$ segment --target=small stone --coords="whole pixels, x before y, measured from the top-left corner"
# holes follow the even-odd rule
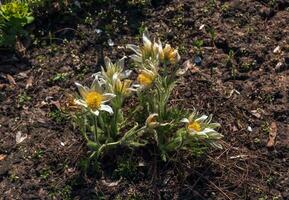
[[[103,31],[100,29],[95,29],[95,31],[97,34],[101,34]]]
[[[275,53],[280,53],[281,51],[280,46],[277,46],[273,51],[273,53],[277,54]]]
[[[189,91],[185,92],[184,96],[185,94],[185,97],[191,97],[192,95],[193,94]]]
[[[195,57],[194,61],[197,66],[200,66],[202,63],[202,58],[199,56],[195,56]]]
[[[199,30],[202,30],[205,26],[203,23],[199,28]]]
[[[253,131],[251,126],[248,126],[247,129],[250,133],[251,132]]]
[[[109,39],[108,41],[108,45],[112,47],[113,45],[114,47],[114,42],[111,40],[113,39]]]

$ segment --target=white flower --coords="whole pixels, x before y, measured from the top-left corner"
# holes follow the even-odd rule
[[[110,58],[106,57],[105,56],[104,62],[105,60],[105,70],[102,66],[102,68],[101,72],[97,73],[98,76],[102,76],[105,80],[111,82],[113,78],[114,78],[118,77],[122,79],[123,78],[127,78],[125,77],[130,75],[131,74],[126,71],[126,73],[123,72],[124,66],[124,62],[126,57],[125,56],[119,60],[117,61],[119,62],[113,63],[111,62]]]
[[[198,114],[195,110],[189,117],[190,118],[185,118],[181,120],[181,122],[186,123],[186,128],[188,132],[191,136],[197,136],[200,138],[205,138],[215,140],[221,139],[224,136],[215,130],[213,129],[220,127],[220,124],[218,123],[211,123],[212,117],[212,115],[208,116],[204,115],[198,116]]]
[[[162,44],[160,40],[158,42],[152,41],[150,40],[146,31],[145,31],[142,38],[143,40],[143,46],[139,46],[131,44],[126,45],[127,48],[132,50],[135,54],[130,56],[135,62],[140,63],[146,63],[146,61],[153,61],[159,63],[159,62],[166,63],[176,64],[180,59],[180,56],[177,49],[172,48],[170,44],[166,44],[164,48],[163,49]]]
[[[142,40],[143,38],[143,46],[140,47],[136,45],[130,44],[129,44],[126,46],[127,48],[133,50],[135,54],[130,56],[135,62],[139,63],[143,63],[148,60],[158,60],[160,44],[154,41],[153,43],[149,38],[148,35],[145,31],[143,34]]]
[[[115,95],[111,93],[104,93],[103,87],[102,87],[104,83],[102,79],[98,79],[98,77],[96,77],[93,82],[90,88],[83,86],[79,83],[75,83],[78,89],[81,96],[81,98],[80,99],[76,99],[75,102],[76,104],[84,107],[97,116],[99,115],[99,111],[105,111],[109,113],[109,114],[113,114],[112,108],[108,105],[103,104],[109,101],[113,98],[115,97]]]

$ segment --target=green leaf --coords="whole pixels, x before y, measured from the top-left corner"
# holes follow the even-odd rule
[[[100,145],[92,141],[88,141],[87,146],[91,149],[95,151],[98,151],[100,147]]]
[[[27,24],[33,23],[32,22],[34,21],[34,17],[32,16],[28,16],[27,18],[26,16]]]

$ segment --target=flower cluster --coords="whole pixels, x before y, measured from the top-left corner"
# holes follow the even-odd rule
[[[148,61],[155,61],[157,60],[163,63],[168,63],[175,64],[180,60],[180,56],[177,49],[172,48],[170,44],[166,44],[163,48],[161,41],[155,42],[156,41],[151,41],[149,37],[147,32],[144,32],[143,37],[143,45],[141,46],[130,44],[127,45],[127,48],[131,49],[135,54],[131,56],[130,57],[136,62],[142,64],[147,62]]]
[[[174,152],[180,150],[191,150],[195,148],[199,148],[199,144],[221,147],[218,142],[223,136],[215,130],[221,125],[217,123],[211,123],[212,119],[212,115],[200,115],[195,111],[187,118],[182,118],[187,114],[186,110],[167,105],[172,91],[177,82],[176,73],[178,69],[177,65],[180,60],[180,56],[177,49],[172,48],[170,44],[162,45],[163,43],[150,40],[147,33],[143,33],[143,45],[139,46],[130,44],[126,47],[136,53],[130,56],[135,65],[136,79],[131,79],[132,70],[125,70],[125,56],[114,64],[109,58],[105,58],[105,65],[100,72],[93,75],[94,79],[90,87],[86,87],[76,83],[79,93],[78,97],[74,99],[72,107],[79,106],[73,113],[76,122],[87,141],[92,151],[92,156],[98,156],[105,151],[118,145],[124,145],[132,147],[144,146],[148,143],[152,143],[158,146],[161,157],[165,160],[168,158],[170,152]],[[126,116],[123,110],[125,106],[125,98],[132,96],[139,98],[134,108],[129,108],[128,115],[131,117]]]

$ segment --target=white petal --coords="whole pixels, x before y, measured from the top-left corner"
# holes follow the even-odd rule
[[[204,134],[209,134],[215,132],[217,132],[213,129],[209,128],[205,128],[205,129],[199,132],[199,133]]]
[[[130,44],[126,45],[126,48],[130,49],[136,53],[139,54],[141,54],[141,51],[139,46],[133,44]]]
[[[132,74],[132,70],[126,70],[120,74],[120,78],[123,79],[127,78]]]
[[[95,73],[91,75],[94,79],[95,78],[103,77],[102,72],[102,71]],[[103,67],[100,68],[103,69]]]
[[[223,136],[223,135],[217,132],[211,132],[210,134],[206,134],[208,135],[210,139],[218,140],[224,137]]]
[[[104,60],[106,68],[109,68],[112,64],[112,63],[109,57],[105,57]]]
[[[74,99],[74,103],[81,106],[86,107],[87,107],[87,106],[86,102],[80,99],[76,99],[75,101]]]
[[[190,120],[188,121],[193,121],[196,115],[198,114],[196,110],[194,108],[194,110],[191,115],[190,115],[188,119]]]
[[[84,97],[87,91],[87,88],[82,85],[79,83],[75,82],[75,86],[76,85],[81,96]]]
[[[110,93],[104,93],[103,96],[104,98],[103,102],[105,102],[109,101],[117,95]]]
[[[113,114],[113,110],[112,109],[109,105],[106,105],[102,104],[99,109],[100,110],[105,111],[112,115]]]
[[[208,118],[208,116],[206,115],[202,115],[202,116],[196,119],[195,121],[200,122],[198,121],[202,122]]]
[[[211,113],[205,121],[203,121],[207,124],[211,124],[210,123],[212,120],[213,115]]]
[[[210,125],[209,123],[209,128],[215,129],[216,128],[221,127],[221,124],[217,123],[211,123]]]
[[[112,77],[112,80],[115,81],[118,79],[119,79],[119,74],[118,73],[114,73]]]
[[[102,87],[102,83],[101,78],[100,80],[98,76],[95,76],[95,78],[92,83],[91,85],[91,89],[94,91],[100,92],[101,93],[103,91]]]
[[[214,147],[221,149],[223,149],[222,145],[220,143],[216,142],[212,142],[211,145]]]
[[[125,60],[127,57],[125,56],[123,57],[119,60],[118,61],[116,64],[118,66],[122,68],[123,69],[124,68],[124,64]]]
[[[99,111],[98,110],[92,111],[94,110],[90,110],[94,115],[98,116],[99,115]]]
[[[184,118],[179,122],[185,123],[189,123],[189,119],[185,118]]]
[[[134,84],[130,87],[133,89],[137,89],[141,87],[143,87],[139,84]]]
[[[143,42],[145,46],[151,46],[152,44],[152,43],[146,34],[147,33],[143,33],[143,37],[141,38],[143,38]]]
[[[130,58],[135,61],[138,62],[140,62],[141,64],[142,60],[142,57],[138,55],[131,55]]]

